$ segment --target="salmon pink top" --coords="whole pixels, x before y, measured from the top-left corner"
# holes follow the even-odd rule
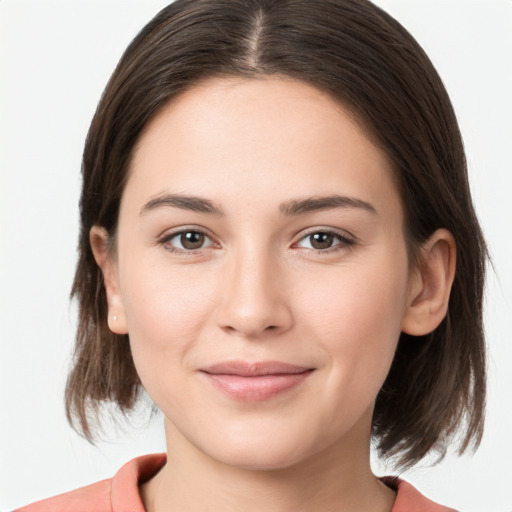
[[[18,509],[14,512],[146,512],[140,496],[139,485],[156,474],[166,462],[166,454],[152,454],[135,458],[123,466],[112,479],[107,479],[52,498],[46,499]],[[399,479],[387,477],[383,479],[386,484],[397,491],[397,497],[391,512],[455,512],[454,510],[438,505],[421,495],[413,486]]]

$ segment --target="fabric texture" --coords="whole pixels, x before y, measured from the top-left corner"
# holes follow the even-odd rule
[[[166,462],[166,454],[150,454],[132,459],[121,468],[112,479],[104,480],[55,497],[46,499],[18,509],[14,512],[146,512],[139,491],[139,485],[143,482],[148,480],[158,472]],[[422,495],[411,484],[396,478],[386,477],[381,479],[390,487],[397,491],[397,497],[391,512],[455,512],[454,510],[436,504]]]

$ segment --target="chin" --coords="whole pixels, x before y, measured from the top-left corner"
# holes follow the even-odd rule
[[[288,436],[267,432],[251,435],[235,436],[227,434],[225,438],[201,447],[203,452],[213,459],[228,466],[249,470],[279,470],[291,467],[310,457],[312,451],[308,448],[313,444],[311,439],[306,439],[302,436],[294,436],[289,431]]]

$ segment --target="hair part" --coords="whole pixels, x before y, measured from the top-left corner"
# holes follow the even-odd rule
[[[323,90],[352,113],[374,143],[384,150],[393,166],[405,214],[405,230],[412,263],[417,265],[418,249],[438,227],[452,232],[457,244],[457,266],[447,316],[434,333],[416,338],[402,333],[391,370],[377,398],[373,422],[373,436],[382,457],[394,457],[400,467],[411,466],[435,450],[442,458],[452,437],[460,431],[459,453],[479,445],[483,432],[486,380],[485,344],[482,323],[482,304],[487,248],[471,201],[462,139],[449,97],[431,62],[413,37],[393,18],[366,0],[177,0],[154,17],[130,43],[106,87],[89,130],[83,156],[79,258],[71,294],[79,303],[79,319],[73,366],[68,379],[65,398],[68,419],[89,441],[93,439],[92,419],[104,402],[115,402],[123,412],[133,409],[142,388],[132,358],[128,337],[113,334],[107,326],[107,305],[102,274],[95,262],[89,242],[89,230],[96,224],[115,237],[121,197],[129,174],[131,157],[146,124],[160,109],[180,93],[208,78],[227,76],[253,78],[272,76],[298,79]]]

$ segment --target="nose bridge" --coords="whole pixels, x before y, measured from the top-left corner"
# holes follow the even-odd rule
[[[223,278],[223,299],[221,303],[219,314],[219,325],[223,328],[238,332],[247,336],[256,336],[265,332],[274,331],[281,331],[290,327],[291,317],[289,306],[286,302],[286,293],[282,286],[284,277],[280,268],[281,266],[277,256],[268,245],[255,243],[255,240],[247,240],[232,250],[227,262]]]

